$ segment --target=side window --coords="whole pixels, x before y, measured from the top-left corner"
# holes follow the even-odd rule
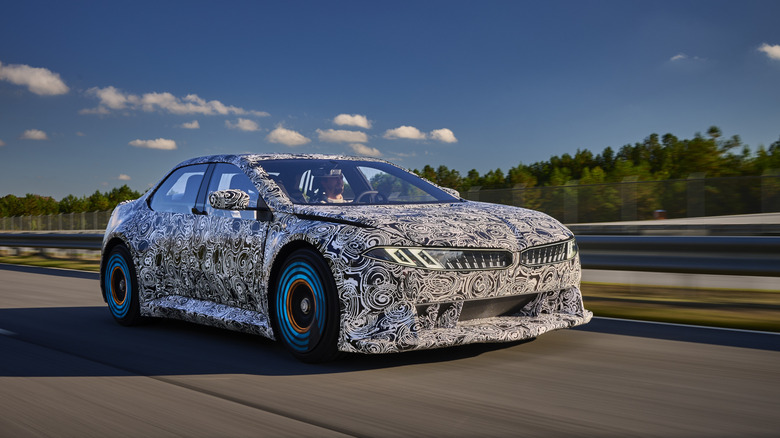
[[[249,178],[244,172],[234,165],[225,163],[220,163],[216,165],[207,189],[206,204],[206,214],[221,217],[229,217],[245,219],[255,219],[255,211],[251,210],[239,211],[235,211],[216,209],[212,208],[208,200],[208,195],[215,191],[230,189],[239,189],[247,193],[250,198],[249,207],[256,208],[258,205],[259,194],[257,189]]]
[[[192,214],[192,209],[195,205],[198,192],[208,165],[206,164],[188,166],[178,169],[168,176],[156,191],[151,199],[150,206],[153,210],[161,212],[168,212]]]

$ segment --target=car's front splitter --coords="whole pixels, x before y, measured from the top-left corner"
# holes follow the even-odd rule
[[[585,309],[581,315],[561,313],[543,314],[535,316],[505,316],[464,321],[451,328],[435,328],[416,330],[410,330],[400,333],[398,338],[374,338],[367,338],[356,340],[349,344],[348,351],[373,354],[428,349],[478,343],[503,343],[531,339],[548,332],[560,329],[568,328],[588,323],[594,315]]]

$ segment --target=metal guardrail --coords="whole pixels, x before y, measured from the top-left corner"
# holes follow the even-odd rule
[[[780,277],[780,237],[776,236],[626,236],[578,235],[577,240],[580,250],[583,269],[592,269],[735,275]],[[100,250],[104,234],[92,233],[87,234],[47,233],[0,233],[0,247],[46,248]]]
[[[103,238],[103,234],[89,233],[0,233],[0,247],[27,248],[42,248],[63,249],[86,250],[100,250]]]
[[[740,275],[753,276],[780,276],[780,237],[776,236],[624,236],[580,235],[577,240],[581,253],[581,261],[584,268],[593,269],[687,273]]]
[[[593,235],[604,235],[608,236],[619,235],[628,237],[641,235],[650,236],[669,236],[674,235],[685,236],[780,236],[780,223],[736,223],[732,224],[724,223],[683,223],[673,220],[659,220],[657,221],[644,221],[640,223],[629,222],[623,223],[568,224],[567,226],[576,236]]]

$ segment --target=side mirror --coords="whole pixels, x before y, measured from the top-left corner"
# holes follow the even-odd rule
[[[223,190],[212,192],[209,196],[209,202],[211,206],[216,209],[229,210],[246,210],[249,204],[250,198],[246,192],[238,189],[229,189],[227,190]]]

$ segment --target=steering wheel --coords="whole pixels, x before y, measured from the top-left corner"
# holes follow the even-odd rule
[[[377,201],[381,201],[387,203],[388,201],[386,197],[378,191],[372,190],[368,190],[363,192],[355,198],[354,203],[377,203]]]

